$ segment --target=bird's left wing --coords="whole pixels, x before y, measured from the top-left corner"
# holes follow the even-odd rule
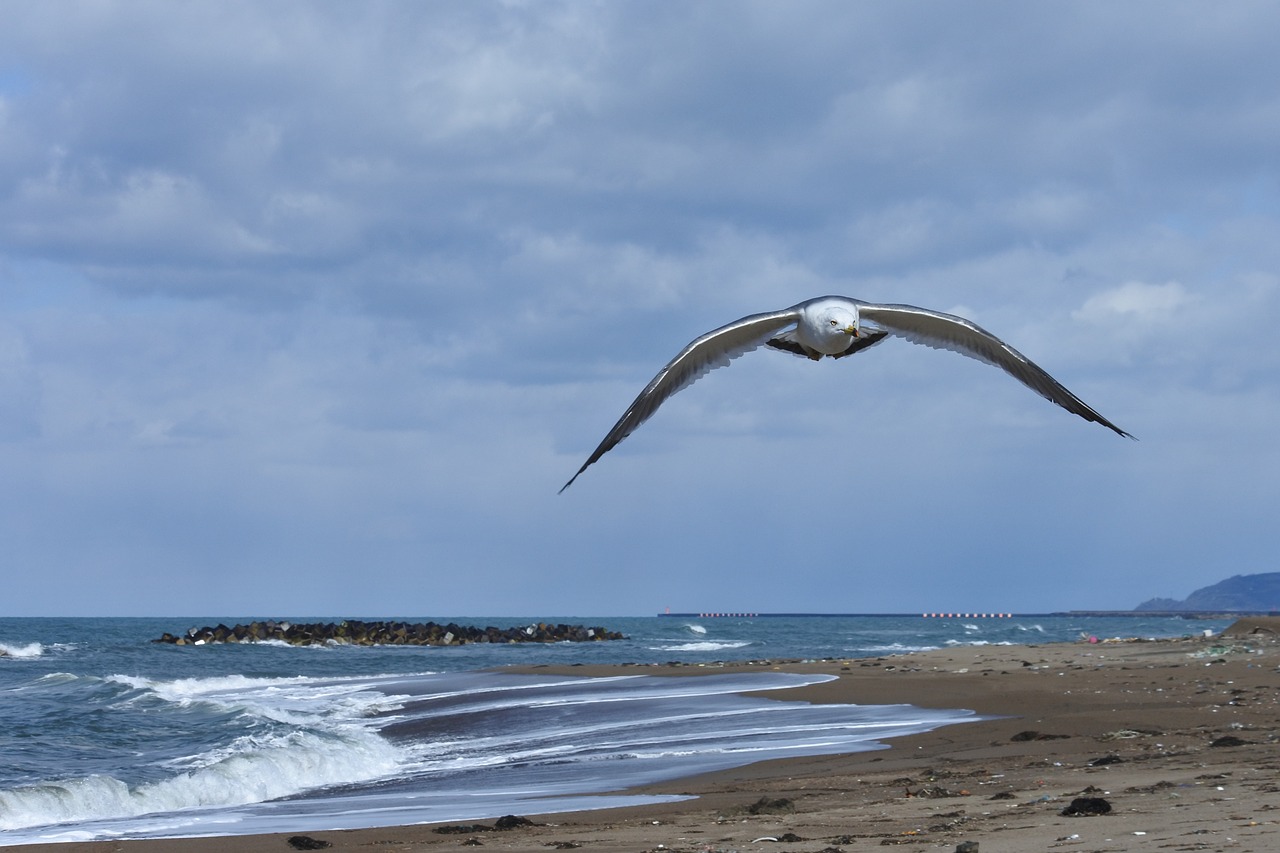
[[[760,346],[773,334],[798,321],[800,314],[799,305],[784,310],[747,316],[705,334],[694,340],[657,373],[613,427],[583,465],[559,491],[563,492],[584,471],[651,417],[663,402],[713,369],[726,365],[733,359]]]
[[[865,303],[857,300],[859,316],[891,334],[905,338],[915,343],[960,353],[999,368],[1050,401],[1088,421],[1098,423],[1125,437],[1133,437],[1098,413],[1032,361],[1005,342],[968,320],[957,316],[908,305]]]

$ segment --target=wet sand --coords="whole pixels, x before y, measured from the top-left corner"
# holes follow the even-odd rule
[[[286,853],[314,841],[317,849],[371,853],[480,847],[506,851],[545,851],[551,849],[679,853],[856,851],[889,846],[948,851],[974,841],[982,853],[1026,853],[1039,850],[1098,851],[1273,851],[1280,839],[1280,618],[1242,620],[1220,636],[1154,641],[1120,638],[1066,644],[968,647],[870,660],[826,661],[759,661],[696,666],[544,667],[531,670],[586,676],[641,672],[652,675],[775,669],[833,674],[837,680],[768,696],[806,701],[967,708],[991,718],[888,741],[888,749],[845,755],[777,760],[644,788],[639,792],[694,795],[694,800],[640,807],[524,817],[534,823],[504,830],[436,825],[196,839],[116,841],[18,846],[3,849],[47,853],[212,853],[216,851]],[[1089,809],[1109,808],[1106,814],[1063,815],[1079,797]]]

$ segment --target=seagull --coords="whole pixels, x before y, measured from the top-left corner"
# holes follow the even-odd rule
[[[826,357],[838,359],[861,352],[891,335],[919,344],[962,354],[999,368],[1035,392],[1079,417],[1106,427],[1123,437],[1135,438],[1098,413],[1020,352],[969,320],[954,315],[904,304],[878,304],[841,296],[827,296],[806,300],[784,310],[748,315],[698,337],[665,365],[642,391],[572,478],[559,490],[562,494],[585,470],[649,419],[666,400],[710,371],[762,345],[816,361]]]

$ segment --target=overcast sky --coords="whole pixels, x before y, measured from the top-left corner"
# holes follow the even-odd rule
[[[4,2],[0,41],[0,550],[3,615],[648,615],[664,609],[840,612],[1129,608],[1152,596],[1179,597],[1231,575],[1280,570],[1280,352],[1274,329],[1280,318],[1280,6],[1270,3],[226,2]],[[557,492],[658,368],[695,336],[733,319],[828,293],[960,312],[1009,341],[1139,442],[1067,414],[984,364],[896,340],[836,363],[759,350],[700,380],[558,496]]]

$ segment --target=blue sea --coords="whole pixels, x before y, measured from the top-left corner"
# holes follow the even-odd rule
[[[500,669],[509,666],[876,657],[954,645],[1068,642],[1083,636],[1166,637],[1222,630],[1227,621],[1121,617],[1017,616],[1010,618],[833,617],[471,618],[414,617],[404,620],[509,627],[543,621],[606,627],[628,638],[611,642],[427,647],[290,646],[277,643],[178,646],[150,642],[165,632],[181,634],[191,627],[252,622],[251,617],[54,619],[0,619],[0,845],[101,839],[297,832],[487,818],[636,804],[656,799],[625,793],[630,787],[778,757],[885,749],[884,739],[976,719],[967,709],[929,710],[903,705],[810,705],[787,697],[786,689],[822,679],[767,670],[670,678],[649,676],[641,666],[610,679],[516,674]],[[292,621],[326,622],[340,619],[310,616]]]

